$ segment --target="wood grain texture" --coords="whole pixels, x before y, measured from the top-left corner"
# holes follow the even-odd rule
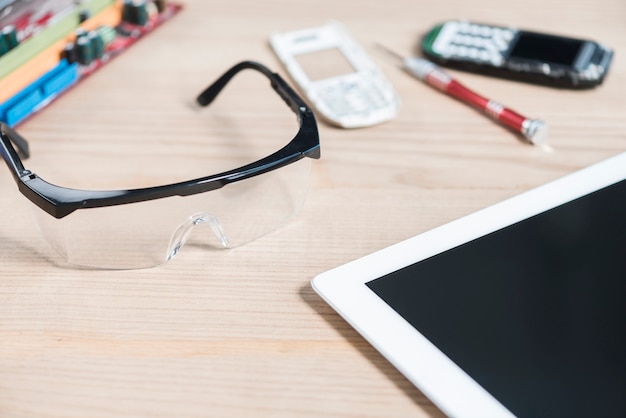
[[[252,78],[230,88],[213,108],[200,110],[190,106],[196,94],[234,63],[248,58],[260,61],[288,78],[267,44],[269,33],[318,25],[332,18],[343,22],[383,69],[402,97],[402,110],[394,121],[371,128],[345,131],[320,123],[322,159],[314,163],[311,191],[303,210],[283,228],[250,244],[228,251],[209,250],[199,242],[188,246],[166,267],[131,271],[101,271],[66,267],[39,234],[26,200],[18,193],[10,174],[1,175],[0,270],[0,417],[177,417],[244,416],[437,417],[443,414],[313,292],[308,282],[317,274],[626,150],[626,25],[624,0],[532,0],[508,4],[493,0],[430,2],[401,1],[231,1],[222,3],[185,0],[184,11],[19,129],[31,144],[32,158],[25,164],[44,178],[77,187],[137,186],[210,173],[246,148],[235,145],[255,137],[285,139],[294,119],[270,97],[272,92]],[[527,145],[489,119],[407,76],[373,48],[375,41],[410,55],[422,33],[439,21],[457,17],[592,38],[615,48],[615,60],[604,86],[590,91],[564,91],[453,72],[467,86],[528,116],[545,119],[550,125],[553,154]]]

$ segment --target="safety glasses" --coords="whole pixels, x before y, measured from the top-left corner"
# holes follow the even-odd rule
[[[159,186],[121,190],[83,190],[58,186],[48,182],[24,167],[19,155],[27,158],[29,154],[27,141],[7,125],[0,122],[0,150],[18,186],[20,192],[36,205],[36,218],[44,236],[70,264],[88,267],[121,269],[150,267],[162,264],[173,258],[185,243],[196,226],[205,225],[211,232],[217,247],[232,248],[253,240],[280,227],[302,206],[308,191],[310,175],[310,160],[320,158],[320,147],[317,126],[313,112],[280,76],[259,63],[246,61],[236,65],[226,72],[196,98],[200,106],[208,106],[236,74],[245,69],[257,70],[268,78],[272,88],[296,115],[299,126],[297,133],[286,145],[265,157],[231,170],[200,178]]]

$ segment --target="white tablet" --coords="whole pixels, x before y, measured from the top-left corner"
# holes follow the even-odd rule
[[[317,276],[312,282],[313,288],[343,317],[446,414],[457,417],[626,416],[626,152],[500,203]]]

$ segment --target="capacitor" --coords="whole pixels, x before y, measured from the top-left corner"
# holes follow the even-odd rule
[[[87,36],[88,32],[83,28],[82,27],[78,27],[74,32],[76,39],[81,38],[79,37]]]
[[[5,37],[0,36],[0,57],[9,51],[9,47],[7,41],[3,38]]]
[[[71,64],[78,61],[77,51],[74,43],[72,42],[68,42],[64,47],[62,52],[61,57],[64,58]]]
[[[91,14],[89,10],[85,9],[86,10],[81,10],[79,13],[79,22],[82,23],[89,19],[91,16]]]
[[[104,42],[102,38],[97,30],[93,30],[88,33],[88,38],[91,44],[93,52],[95,58],[100,58],[104,55],[104,51],[105,47]]]
[[[125,0],[124,3],[122,13],[122,19],[126,22],[137,25],[144,26],[148,21],[148,17],[147,2],[144,0]]]
[[[93,62],[94,58],[94,51],[91,42],[87,36],[82,36],[77,38],[76,43],[76,49],[78,62],[83,65],[88,65]]]
[[[17,33],[16,29],[14,25],[8,25],[3,27],[1,32],[1,36],[5,41],[8,47],[8,51],[18,46],[19,42],[17,37]]]

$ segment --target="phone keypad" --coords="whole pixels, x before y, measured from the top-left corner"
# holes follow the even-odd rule
[[[319,94],[321,101],[328,109],[330,114],[340,117],[344,117],[353,114],[366,114],[387,107],[389,102],[385,97],[378,86],[365,79],[357,79],[349,81],[343,80],[338,83],[330,83],[319,90]]]
[[[504,62],[502,54],[507,50],[516,33],[515,29],[477,24],[464,21],[454,21],[445,23],[440,34],[442,41],[436,42],[433,48],[435,52],[447,58],[470,60],[481,62],[488,62],[494,65],[500,65]]]

